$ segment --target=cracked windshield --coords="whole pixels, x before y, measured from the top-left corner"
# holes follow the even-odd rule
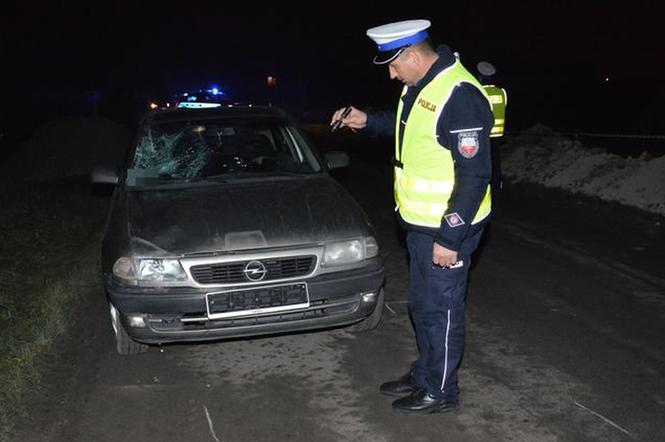
[[[295,129],[279,120],[261,120],[223,119],[215,120],[206,119],[198,121],[185,121],[154,123],[144,127],[139,138],[131,167],[128,171],[127,185],[140,185],[174,181],[192,181],[217,178],[230,178],[288,174],[303,174],[319,172],[321,167],[305,141]]]

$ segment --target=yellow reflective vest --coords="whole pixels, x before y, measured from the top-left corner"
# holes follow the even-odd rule
[[[503,136],[505,127],[505,114],[507,103],[507,94],[505,90],[494,85],[485,85],[483,87],[489,98],[491,104],[494,117],[494,124],[491,131],[490,137],[499,137]]]
[[[398,101],[396,125],[396,138],[395,155],[396,161],[394,187],[395,199],[401,218],[412,225],[439,228],[454,186],[454,163],[451,151],[452,146],[441,147],[437,139],[437,123],[444,107],[456,86],[462,83],[468,83],[476,87],[488,98],[482,87],[457,59],[454,64],[442,71],[428,84],[421,90],[414,103],[405,125],[401,147],[399,133],[402,110],[402,99]],[[491,211],[491,192],[489,184],[480,206],[472,222],[474,224],[486,218]],[[402,97],[406,94],[408,88],[404,86]]]

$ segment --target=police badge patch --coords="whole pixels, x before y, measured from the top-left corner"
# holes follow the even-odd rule
[[[465,132],[458,132],[458,145],[457,147],[460,154],[464,157],[468,159],[475,157],[478,152],[479,147],[478,136],[478,131],[469,131]]]
[[[452,228],[460,226],[465,224],[464,220],[455,212],[445,215],[444,218],[449,226]]]

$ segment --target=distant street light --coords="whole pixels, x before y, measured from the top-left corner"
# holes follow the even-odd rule
[[[272,105],[273,100],[274,101],[277,82],[277,78],[276,77],[271,75],[272,76],[267,76],[266,83],[267,81],[268,91],[267,89],[268,103],[271,107]]]

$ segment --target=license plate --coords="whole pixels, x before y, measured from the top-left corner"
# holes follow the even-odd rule
[[[206,302],[209,319],[217,319],[260,315],[306,308],[310,306],[308,290],[306,283],[289,284],[257,287],[244,289],[237,289],[206,294]]]

